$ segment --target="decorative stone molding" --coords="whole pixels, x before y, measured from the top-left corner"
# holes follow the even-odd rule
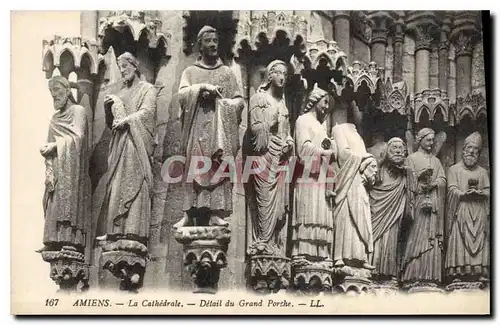
[[[221,269],[227,267],[227,257],[226,255],[231,234],[230,230],[226,227],[216,226],[212,226],[200,227],[197,226],[193,227],[181,227],[177,229],[174,236],[177,241],[182,244],[184,252],[183,257],[184,264],[191,274],[193,282],[193,293],[216,293]]]
[[[165,34],[161,32],[162,23],[160,19],[150,17],[143,11],[112,11],[108,17],[100,18],[98,32],[99,43],[102,52],[103,41],[106,35],[110,30],[114,30],[122,34],[128,30],[131,34],[135,42],[139,41],[140,37],[145,34],[147,38],[149,48],[157,48],[160,46],[165,46],[166,55],[169,56],[169,44],[171,37],[170,33]]]
[[[471,282],[460,281],[458,282],[454,282],[450,284],[445,287],[445,290],[449,292],[452,291],[476,291],[483,290],[487,288],[488,288],[488,284],[485,280],[484,282],[479,281]]]
[[[443,293],[444,291],[437,283],[416,281],[417,282],[408,283],[403,285],[403,290],[405,290],[409,293],[433,292]]]
[[[294,286],[296,291],[303,294],[318,294],[322,292],[331,292],[332,286],[332,269],[333,263],[332,261],[312,262],[306,260],[302,258],[294,258],[292,262],[292,268],[294,275]]]
[[[101,243],[102,251],[101,262],[103,269],[108,270],[116,277],[121,280],[120,285],[120,290],[124,291],[135,292],[142,287],[148,254],[147,246],[135,240],[125,239],[119,239],[117,240],[106,240]]]
[[[405,81],[399,82],[393,84],[389,78],[387,78],[386,82],[381,88],[381,100],[380,105],[376,107],[385,113],[390,113],[396,111],[402,115],[407,115],[410,108],[410,96],[409,92],[408,87]]]
[[[345,53],[340,49],[335,41],[318,40],[314,42],[307,42],[308,51],[308,55],[310,59],[311,63],[311,68],[315,69],[318,67],[320,59],[322,58],[326,59],[331,70],[338,70],[347,71],[347,57]]]
[[[440,111],[442,114],[445,122],[450,122],[449,115],[450,112],[449,107],[449,100],[446,91],[439,89],[427,89],[422,92],[415,94],[413,101],[413,110],[414,122],[417,123],[419,122],[423,111],[427,111],[430,121],[434,120],[437,112]]]
[[[82,60],[86,57],[89,61],[89,73],[95,75],[98,71],[98,48],[95,40],[87,40],[81,37],[64,37],[56,35],[50,40],[43,40],[43,48],[42,52],[43,62],[42,70],[46,72],[52,72],[53,68],[58,68],[63,65],[61,59],[62,54],[66,52],[70,54],[74,63],[74,68],[77,69],[82,66]]]
[[[347,82],[351,83],[354,92],[357,92],[360,85],[365,81],[372,95],[377,91],[377,85],[379,81],[383,78],[384,69],[379,67],[376,62],[371,62],[367,65],[358,61],[354,61],[352,65],[347,68]]]
[[[243,53],[247,51],[256,51],[264,47],[269,44],[273,44],[276,40],[280,33],[284,33],[284,37],[287,41],[288,45],[292,45],[296,42],[305,42],[307,38],[308,24],[308,17],[299,16],[294,13],[275,11],[243,11],[239,13],[238,20],[237,31],[235,39],[235,44],[233,48],[233,53],[237,58]]]
[[[486,100],[481,92],[469,94],[465,97],[458,96],[456,105],[454,109],[455,121],[457,125],[461,123],[461,121],[465,116],[469,116],[473,121],[476,121],[480,115],[487,116],[486,104]]]
[[[42,258],[44,261],[50,263],[50,278],[60,287],[59,292],[72,292],[77,291],[77,287],[79,283],[82,283],[82,287],[81,291],[88,289],[89,273],[89,266],[84,263],[84,254],[76,251],[75,247],[65,246],[59,251],[45,251],[41,252]]]

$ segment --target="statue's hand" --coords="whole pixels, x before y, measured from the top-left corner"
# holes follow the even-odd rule
[[[112,96],[110,95],[106,95],[104,101],[104,106],[107,107],[111,106],[114,102],[114,100]]]
[[[49,156],[54,153],[55,153],[57,147],[55,142],[51,142],[53,143],[48,143],[41,147],[40,150],[41,155],[45,157]]]
[[[125,118],[118,120],[114,120],[112,128],[113,131],[117,130],[117,131],[126,129],[129,125],[128,120],[127,118]]]

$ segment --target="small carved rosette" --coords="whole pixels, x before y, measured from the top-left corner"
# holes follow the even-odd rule
[[[120,290],[132,292],[136,292],[142,287],[148,254],[148,251],[146,246],[138,241],[126,239],[119,239],[115,241],[108,241],[102,244],[103,252],[101,258],[101,264],[103,269],[108,270],[116,277],[120,279]]]
[[[311,294],[316,295],[325,292],[331,292],[332,288],[332,272],[333,262],[329,260],[317,262],[312,262],[302,258],[295,258],[292,262],[292,267],[294,275],[294,288],[297,293],[302,294]]]
[[[367,269],[355,267],[345,265],[341,267],[333,267],[333,283],[334,281],[333,292],[336,293],[359,294],[373,292],[371,277],[371,271]]]
[[[276,293],[282,289],[286,290],[288,288],[291,275],[290,259],[282,256],[278,247],[274,247],[266,243],[254,243],[248,250],[250,274],[249,285],[254,291],[261,293]]]
[[[50,277],[60,287],[59,292],[74,292],[78,291],[78,284],[82,284],[79,291],[84,291],[88,289],[89,271],[89,266],[84,263],[84,254],[77,251],[74,247],[68,246],[64,246],[60,251],[45,251],[41,252],[43,260],[50,263]]]
[[[220,273],[220,269],[227,267],[227,253],[231,232],[227,227],[219,226],[197,226],[193,227],[181,227],[176,230],[175,235],[175,239],[183,245],[184,252],[183,257],[184,264],[191,274],[193,282],[193,293],[209,293],[213,294],[217,292]]]

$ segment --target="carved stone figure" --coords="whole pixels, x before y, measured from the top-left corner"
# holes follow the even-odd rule
[[[482,139],[480,133],[476,132],[466,138],[463,147],[463,157],[461,162],[450,167],[447,174],[448,189],[447,198],[447,226],[448,242],[445,263],[446,275],[452,278],[453,282],[447,289],[454,289],[474,287],[481,287],[489,276],[489,206],[490,186],[488,172],[478,165],[478,161],[482,144]]]
[[[45,159],[46,170],[45,189],[43,200],[43,206],[45,217],[45,221],[43,241],[44,247],[39,250],[44,260],[51,263],[51,276],[60,286],[62,290],[75,290],[78,282],[88,280],[88,270],[84,265],[84,250],[87,243],[90,224],[90,179],[88,174],[89,162],[89,144],[88,122],[84,107],[77,105],[72,95],[69,81],[63,77],[57,76],[49,79],[49,87],[56,111],[53,115],[50,122],[47,142],[39,151]]]
[[[289,213],[288,183],[285,179],[286,172],[280,169],[280,165],[285,165],[293,151],[294,143],[290,135],[289,114],[284,97],[284,87],[287,76],[287,67],[284,62],[277,60],[272,62],[267,66],[265,82],[251,99],[249,110],[250,140],[252,149],[250,156],[260,161],[253,161],[253,168],[265,168],[264,172],[251,175],[249,180],[252,192],[249,196],[255,208],[251,217],[252,233],[251,243],[249,247],[248,254],[252,256],[251,264],[256,268],[253,272],[259,273],[267,280],[272,280],[273,286],[287,284],[290,272],[285,259],[274,260],[280,257],[284,258],[286,246],[286,226]],[[277,269],[268,265],[267,260],[273,260],[274,265],[284,266],[283,268]],[[275,259],[266,258],[266,260],[259,258],[263,255],[271,256]],[[266,264],[265,269],[259,269],[262,263]],[[274,272],[274,276],[270,276],[269,272]],[[280,288],[269,288],[274,291]]]
[[[106,124],[112,131],[108,161],[107,184],[99,220],[105,223],[105,235],[96,238],[100,241],[108,241],[103,247],[103,267],[110,270],[114,275],[122,279],[121,289],[135,291],[142,285],[143,275],[145,267],[151,212],[151,195],[153,180],[150,159],[152,155],[155,143],[156,90],[152,84],[140,80],[139,63],[132,54],[126,52],[117,58],[123,81],[123,86],[117,95],[108,95],[105,101]]]
[[[435,132],[429,128],[424,128],[417,133],[416,142],[418,146],[418,150],[407,157],[408,173],[408,201],[409,215],[413,221],[409,231],[402,265],[403,269],[402,280],[404,287],[412,291],[425,290],[432,290],[441,282],[444,218],[444,206],[446,183],[445,173],[441,163],[435,154],[437,146],[434,142]]]
[[[172,227],[176,230],[175,239],[184,246],[184,262],[191,270],[195,287],[194,292],[216,292],[221,268],[226,266],[226,254],[230,237],[228,222],[224,220],[232,214],[232,191],[233,185],[229,176],[221,175],[228,172],[220,166],[235,159],[239,146],[238,126],[241,112],[244,105],[236,77],[230,68],[224,65],[218,55],[218,32],[210,26],[204,26],[198,34],[198,43],[200,50],[200,56],[196,63],[183,71],[179,87],[180,117],[182,125],[181,144],[181,153],[186,159],[185,199],[183,208],[184,216]],[[199,171],[197,175],[192,175],[198,164],[200,157],[205,164],[207,159],[211,169],[206,173]]]
[[[313,284],[308,282],[315,277],[324,280],[317,284],[321,289],[328,290],[331,286],[331,239],[333,235],[333,219],[331,201],[331,194],[327,189],[329,185],[324,178],[320,177],[322,171],[321,167],[329,164],[330,157],[334,154],[335,143],[330,140],[323,124],[329,112],[329,97],[326,91],[315,87],[308,97],[304,112],[296,121],[295,130],[295,141],[297,157],[296,170],[303,169],[304,173],[302,178],[294,180],[294,201],[292,247],[292,256],[294,260],[295,286],[302,290],[310,290]],[[308,167],[310,171],[305,171]]]
[[[371,189],[369,193],[370,198],[374,248],[371,258],[371,263],[375,268],[371,275],[381,286],[385,285],[396,288],[400,270],[398,241],[400,233],[401,223],[406,211],[407,181],[406,169],[404,166],[406,147],[402,139],[396,137],[391,139],[387,142],[385,156],[380,165],[376,184]]]
[[[334,164],[336,171],[336,193],[333,212],[335,229],[333,235],[333,252],[334,270],[337,280],[341,282],[338,289],[345,290],[352,286],[358,291],[367,289],[368,280],[374,267],[369,263],[369,256],[373,251],[373,237],[369,197],[367,189],[375,184],[378,167],[375,157],[367,152],[363,141],[353,124],[346,123],[337,125],[332,128],[332,134],[337,146],[337,158]]]
[[[188,180],[185,188],[184,215],[180,221],[173,226],[176,228],[191,225],[195,222],[199,225],[229,226],[225,220],[232,212],[232,184],[227,176],[216,180],[212,178],[217,168],[225,158],[235,158],[238,148],[238,125],[243,104],[242,98],[236,77],[230,68],[224,65],[218,55],[218,38],[217,31],[209,26],[204,26],[198,34],[198,44],[200,48],[200,56],[194,65],[185,69],[182,75],[179,88],[180,116],[182,123],[181,146],[181,153],[186,159],[185,170],[189,170],[189,166],[199,157],[208,158],[212,165],[210,171],[205,174],[198,175],[192,182]]]

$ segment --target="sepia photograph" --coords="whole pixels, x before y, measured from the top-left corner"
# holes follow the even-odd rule
[[[492,21],[490,11],[458,10],[420,10],[153,10],[11,11],[11,287],[11,315],[99,314],[128,315],[307,315],[434,314],[491,315],[492,267],[492,105]]]

